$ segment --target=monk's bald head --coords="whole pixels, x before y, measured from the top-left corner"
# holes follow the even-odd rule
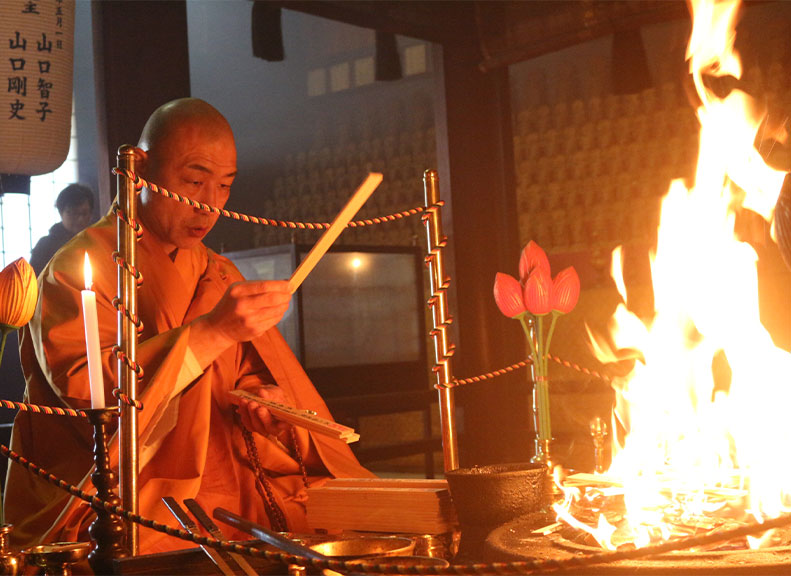
[[[217,208],[222,208],[228,199],[231,186],[236,174],[236,149],[232,131],[226,119],[212,106],[199,99],[188,98],[173,101],[158,108],[151,116],[144,128],[135,155],[135,170],[145,179],[171,191]],[[143,223],[162,243],[168,253],[174,248],[191,248],[198,244],[214,225],[217,215],[166,198],[147,187],[141,191],[138,214]]]
[[[195,98],[183,98],[166,103],[155,110],[148,120],[142,132],[138,145],[144,150],[154,150],[161,146],[171,138],[178,136],[180,132],[187,128],[198,129],[205,134],[208,139],[232,134],[230,126],[222,114],[216,109],[205,101]]]

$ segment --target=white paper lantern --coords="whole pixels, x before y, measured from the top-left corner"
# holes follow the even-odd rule
[[[51,172],[61,165],[67,157],[70,141],[73,81],[74,0],[0,0],[0,173],[36,175]]]

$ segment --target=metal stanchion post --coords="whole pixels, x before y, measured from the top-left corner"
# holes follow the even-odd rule
[[[132,361],[136,359],[137,329],[131,318],[137,317],[137,288],[136,279],[129,269],[136,267],[136,232],[129,223],[136,222],[136,195],[133,182],[128,178],[119,174],[117,178],[118,203],[125,216],[126,223],[119,218],[117,222],[117,240],[119,257],[129,266],[118,266],[118,300],[128,313],[118,312],[118,345],[122,354]],[[124,508],[133,514],[138,514],[138,429],[137,408],[125,402],[120,402],[119,449],[120,493]],[[119,356],[117,369],[119,390],[133,402],[137,396],[137,373]],[[118,149],[117,164],[120,169],[134,171],[134,147],[126,145]],[[138,526],[130,521],[126,521],[126,541],[129,552],[137,556],[139,548]]]
[[[439,391],[440,418],[445,472],[459,467],[453,390],[449,386],[452,380],[451,359],[452,347],[449,343],[447,331],[450,321],[448,310],[447,288],[450,280],[446,276],[442,249],[446,243],[446,239],[443,235],[441,216],[438,209],[429,210],[426,219],[428,260],[430,271],[430,284],[432,295],[429,302],[432,310],[433,326],[431,333],[434,343],[436,363],[435,369]],[[439,201],[439,185],[437,171],[429,170],[424,173],[425,202],[427,207],[435,206]]]

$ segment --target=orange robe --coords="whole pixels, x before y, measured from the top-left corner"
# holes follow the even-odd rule
[[[138,396],[145,406],[139,413],[139,511],[143,516],[178,526],[161,501],[161,497],[194,498],[209,512],[219,505],[261,524],[270,525],[257,489],[242,435],[227,393],[236,388],[254,388],[263,383],[277,383],[296,407],[314,410],[325,419],[332,416],[276,328],[253,341],[228,349],[194,378],[183,378],[190,321],[212,309],[230,284],[243,279],[231,262],[201,245],[190,251],[180,251],[174,263],[152,236],[144,233],[136,253],[144,281],[138,292],[138,311],[144,325],[136,357],[145,370]],[[57,254],[40,277],[39,300],[34,318],[22,334],[20,348],[27,383],[26,400],[33,403],[76,408],[91,407],[81,305],[84,252],[89,252],[97,301],[106,398],[113,402],[111,390],[115,385],[116,360],[110,351],[116,340],[117,314],[111,303],[116,293],[117,269],[110,256],[116,247],[115,217],[110,215],[78,235]],[[87,529],[95,516],[89,506],[11,462],[4,499],[6,521],[14,524],[14,543],[21,546],[42,542],[88,540]],[[20,412],[14,423],[11,448],[66,481],[94,492],[88,476],[92,465],[92,429],[85,418],[50,416]],[[309,532],[304,506],[306,494],[298,464],[288,449],[270,439],[254,433],[261,462],[269,474],[278,504],[285,514],[291,531]],[[373,475],[358,464],[346,443],[297,428],[298,443],[312,484],[330,477],[367,477]],[[189,547],[191,543],[140,527],[140,553],[147,553]],[[117,467],[118,441],[111,441],[112,466]],[[228,528],[226,537],[244,537]],[[174,389],[178,382],[187,383],[182,389]]]

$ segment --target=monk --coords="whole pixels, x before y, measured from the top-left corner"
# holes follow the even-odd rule
[[[144,188],[138,198],[138,217],[144,230],[137,249],[138,266],[144,279],[138,293],[139,314],[143,324],[136,358],[145,371],[139,387],[143,408],[139,413],[139,506],[141,515],[176,526],[161,497],[194,498],[207,510],[221,506],[254,521],[281,530],[310,531],[305,515],[306,487],[333,477],[368,477],[373,475],[360,466],[345,443],[280,422],[258,404],[245,401],[236,409],[228,393],[238,388],[331,418],[327,408],[275,326],[286,310],[290,299],[286,281],[245,281],[230,261],[208,249],[202,242],[219,216],[187,206]],[[87,251],[93,268],[93,289],[96,293],[102,347],[105,397],[113,401],[116,359],[110,350],[116,340],[116,311],[111,303],[116,293],[117,269],[111,258],[116,242],[116,217],[111,213],[73,238],[43,270],[36,314],[21,336],[20,351],[27,384],[27,402],[80,409],[91,407],[80,292],[84,288],[83,261]],[[158,108],[147,121],[135,152],[135,170],[147,180],[195,200],[221,208],[226,204],[237,169],[235,143],[230,125],[216,109],[199,99],[180,99]],[[89,540],[87,529],[95,515],[88,505],[12,463],[9,468],[5,498],[6,521],[14,524],[14,543],[21,546],[44,542]],[[20,412],[14,421],[12,449],[66,481],[93,491],[87,476],[92,469],[92,430],[85,418],[49,416]],[[140,553],[150,553],[194,546],[190,543],[140,527]],[[112,466],[118,466],[117,441],[111,442]],[[228,529],[226,537],[245,537]]]

